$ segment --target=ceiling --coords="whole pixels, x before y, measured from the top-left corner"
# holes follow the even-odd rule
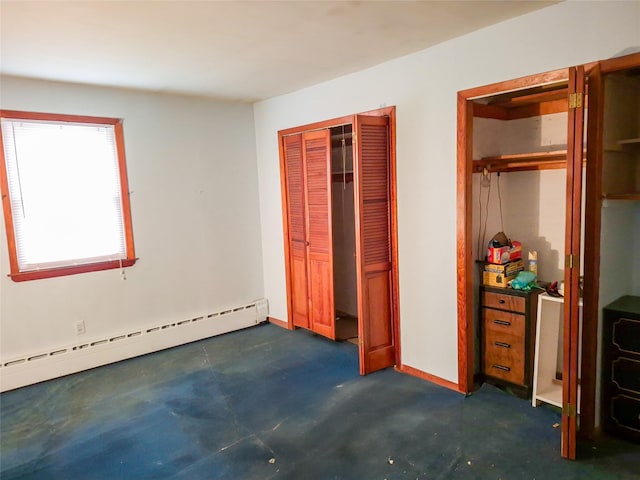
[[[290,92],[369,67],[557,2],[549,1],[216,1],[54,1],[0,0],[0,74],[212,97],[222,99],[251,102]]]

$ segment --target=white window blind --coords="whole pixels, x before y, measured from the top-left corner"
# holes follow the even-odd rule
[[[10,201],[13,220],[18,263],[20,272],[125,259],[126,247],[117,150],[114,125],[6,119],[1,120]]]

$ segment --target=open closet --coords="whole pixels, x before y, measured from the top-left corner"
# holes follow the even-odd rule
[[[358,316],[355,231],[355,197],[353,171],[353,159],[352,124],[331,128],[331,188],[332,192],[331,203],[334,269],[333,273],[334,281],[334,287],[333,291],[335,306],[335,339],[339,341],[349,341],[358,345]]]
[[[559,407],[562,413],[561,456],[575,459],[578,437],[592,438],[599,428],[637,440],[640,430],[640,230],[640,53],[461,91],[458,95],[458,267],[459,387],[469,393],[485,380],[527,395],[534,406],[544,402]],[[525,270],[529,251],[537,252],[537,279],[545,286],[557,280],[561,296],[542,291],[533,294],[483,285],[484,253],[493,234],[501,231],[521,243]],[[496,325],[509,332],[496,333]]]
[[[566,220],[567,148],[568,123],[568,79],[557,83],[534,86],[513,92],[499,93],[477,99],[474,105],[473,130],[473,211],[474,257],[479,274],[474,281],[478,286],[480,309],[474,309],[481,317],[476,322],[476,338],[481,339],[474,372],[485,381],[498,380],[528,397],[535,396],[552,405],[561,406],[562,398],[561,386],[556,381],[562,378],[562,308],[558,298],[540,294],[545,290],[517,291],[491,288],[481,270],[489,268],[485,263],[488,241],[495,232],[505,232],[510,239],[521,243],[523,260],[510,264],[517,268],[529,267],[534,262],[538,281],[547,284],[563,281]],[[513,307],[506,311],[518,313],[508,318],[515,324],[508,327],[494,322],[498,312],[491,303],[492,298],[506,295],[506,302],[517,296],[526,308]],[[536,382],[535,346],[542,347],[551,358],[544,381]],[[537,322],[539,314],[544,311],[544,322]]]
[[[586,236],[590,239],[585,248],[585,308],[593,320],[585,330],[585,336],[597,346],[600,359],[599,366],[601,394],[597,396],[594,411],[599,413],[600,423],[606,432],[640,442],[640,53],[599,62],[589,74],[590,107],[589,111],[587,201]],[[600,331],[600,341],[596,343]]]
[[[397,315],[397,264],[395,204],[395,107],[293,128],[279,132],[288,311],[288,328],[301,327],[335,340],[348,340],[359,345],[360,373],[364,374],[396,364]]]
[[[583,233],[582,213],[584,168],[584,68],[575,67],[459,92],[458,222],[459,364],[459,386],[469,393],[486,380],[532,400],[535,405],[543,401],[562,408],[566,413],[563,417],[563,455],[575,455],[571,432],[575,434],[578,405],[579,328],[582,316],[579,290]],[[512,275],[507,274],[497,283],[484,272],[495,266],[486,261],[488,243],[498,231],[505,233],[510,242],[520,242],[522,260],[506,264],[515,268]],[[555,282],[566,285],[564,298],[549,297],[542,288],[519,290],[508,288],[507,282],[522,268],[530,269],[529,258],[536,258],[537,280],[545,286]],[[538,375],[541,365],[545,375]]]

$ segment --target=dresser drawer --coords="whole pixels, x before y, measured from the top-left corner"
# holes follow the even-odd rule
[[[498,336],[490,336],[485,337],[484,348],[484,373],[489,376],[497,378],[521,385],[525,385],[524,338],[506,335]]]
[[[619,357],[611,362],[611,381],[616,385],[618,389],[625,390],[640,396],[640,360],[630,359],[632,358]]]
[[[501,352],[507,352],[511,355],[524,355],[524,347],[525,349],[524,337],[516,335],[511,335],[495,332],[486,332],[484,339],[484,343],[485,351],[495,349]]]
[[[526,302],[524,297],[507,294],[483,291],[481,297],[481,302],[482,306],[518,312],[525,313],[525,306]]]
[[[640,442],[640,296],[623,296],[603,308],[603,319],[602,342],[603,346],[602,367],[602,382],[603,400],[601,404],[602,412],[601,418],[604,429],[608,431],[636,442]]]
[[[506,312],[505,311],[483,308],[482,311],[482,319],[485,336],[490,332],[494,332],[498,334],[505,334],[513,336],[518,336],[524,338],[525,334],[525,316],[523,315]]]
[[[612,339],[613,345],[623,352],[640,355],[640,320],[635,319],[619,318],[613,324],[613,332]]]
[[[615,430],[623,432],[636,441],[640,441],[640,399],[634,398],[624,395],[616,395],[611,400],[610,408],[611,416],[609,422],[609,426]]]

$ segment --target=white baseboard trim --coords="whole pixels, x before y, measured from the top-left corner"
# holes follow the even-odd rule
[[[189,319],[149,326],[143,329],[137,329],[50,350],[46,352],[39,352],[8,360],[3,359],[0,363],[0,392],[8,391],[28,385],[146,354],[213,336],[249,327],[267,320],[268,306],[265,298],[248,304]]]

